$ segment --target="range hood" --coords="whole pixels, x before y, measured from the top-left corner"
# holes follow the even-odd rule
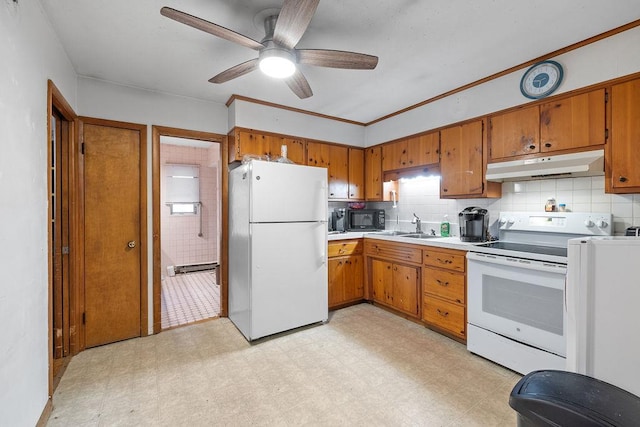
[[[555,155],[536,158],[495,163],[491,163],[487,165],[487,170],[486,177],[488,181],[520,181],[538,179],[545,179],[589,176],[604,175],[604,150],[589,151],[569,154]]]

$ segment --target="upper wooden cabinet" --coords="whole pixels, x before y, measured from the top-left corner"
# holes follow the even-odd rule
[[[351,200],[365,200],[365,195],[364,171],[365,169],[365,154],[363,149],[357,148],[348,148],[348,198]]]
[[[232,138],[229,138],[230,143],[229,152],[229,163],[242,160],[244,155],[250,154],[261,156],[268,156],[271,158],[279,157],[281,153],[282,144],[287,146],[287,157],[296,164],[305,164],[305,157],[304,140],[300,139],[291,138],[275,134],[271,134],[252,130],[236,130]]]
[[[540,152],[547,152],[586,147],[593,145],[603,145],[605,141],[605,89],[601,89],[555,101],[540,105]]]
[[[410,168],[438,163],[439,159],[439,132],[433,132],[404,139],[388,144],[382,146],[382,170],[387,171]]]
[[[367,148],[365,151],[365,199],[368,201],[380,201],[383,197],[382,190],[383,192],[382,165],[382,148],[379,146]]]
[[[537,105],[532,107],[524,108],[490,117],[489,122],[490,148],[490,160],[500,160],[511,157],[535,153],[539,152],[540,130],[539,106]]]
[[[441,185],[440,198],[501,197],[501,187],[500,183],[487,182],[485,178],[486,151],[484,121],[479,120],[461,125],[440,130],[440,146],[441,156],[440,163]]]
[[[593,91],[564,98],[491,116],[489,122],[490,161],[499,161],[530,154],[547,153],[568,150],[581,149],[605,144],[605,89],[599,89]]]
[[[618,193],[640,193],[640,79],[630,81],[615,85],[611,88],[611,111],[610,140],[607,146],[607,164],[605,180],[607,192]]]
[[[347,147],[317,142],[307,142],[307,164],[311,166],[324,167],[328,169],[329,199],[348,199],[349,183],[349,169],[348,165],[349,153]]]

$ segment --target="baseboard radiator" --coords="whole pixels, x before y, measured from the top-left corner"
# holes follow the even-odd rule
[[[218,263],[198,263],[200,264],[183,265],[175,266],[175,273],[187,273],[192,272],[212,270],[218,267]]]

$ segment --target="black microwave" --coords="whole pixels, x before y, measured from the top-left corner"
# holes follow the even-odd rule
[[[346,225],[347,231],[368,231],[385,230],[385,211],[381,209],[346,209]]]

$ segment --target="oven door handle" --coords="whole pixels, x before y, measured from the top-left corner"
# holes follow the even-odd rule
[[[508,257],[474,252],[467,252],[467,260],[470,262],[476,262],[509,266],[516,268],[522,268],[540,271],[544,271],[559,274],[566,274],[567,269],[566,265],[549,262]]]

